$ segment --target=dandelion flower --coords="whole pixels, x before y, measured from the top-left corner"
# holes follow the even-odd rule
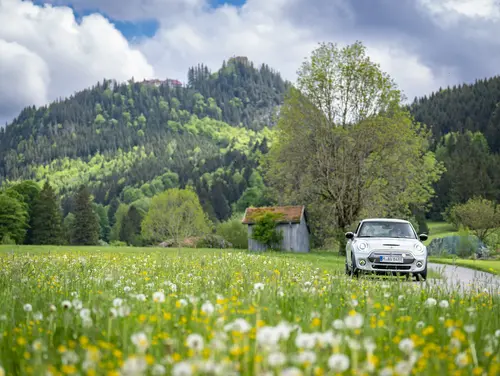
[[[328,365],[330,369],[334,372],[340,373],[344,372],[349,368],[350,362],[349,358],[346,355],[342,354],[334,354],[329,357],[328,361]]]
[[[296,346],[300,349],[311,349],[315,346],[316,342],[316,340],[314,336],[308,333],[302,333],[298,334],[295,340],[295,342]]]
[[[303,374],[303,373],[299,368],[293,367],[288,367],[290,368],[283,369],[280,374],[280,376],[302,376]]]
[[[166,374],[166,368],[161,364],[156,364],[152,367],[151,374],[154,376],[161,376]]]
[[[353,314],[355,315],[348,315],[344,320],[345,326],[350,329],[358,329],[362,327],[364,320],[362,315],[358,313]]]
[[[476,326],[472,324],[470,325],[466,325],[464,326],[464,330],[465,332],[471,334],[469,333],[474,333],[476,330]]]
[[[413,351],[414,347],[414,343],[410,338],[406,338],[402,340],[401,340],[399,344],[399,349],[406,354],[410,354]]]
[[[345,325],[343,320],[337,319],[332,323],[333,328],[337,330],[340,330],[345,328]]]
[[[80,300],[76,299],[75,298],[72,302],[73,307],[77,310],[78,310],[82,309],[83,305],[83,304]]]
[[[116,307],[120,307],[122,305],[123,301],[123,299],[119,298],[115,298],[113,301],[113,306]]]
[[[80,312],[79,314],[82,320],[84,320],[90,318],[91,312],[89,309],[85,308],[83,308]]]
[[[66,309],[70,309],[72,306],[71,302],[69,300],[65,300],[61,303],[63,308]]]
[[[428,307],[432,307],[436,305],[437,304],[437,300],[433,298],[429,298],[425,301],[425,305]]]
[[[141,294],[138,294],[135,296],[137,300],[141,301],[145,301],[146,300],[146,296],[144,294],[140,293]],[[154,299],[154,296],[153,297]]]
[[[446,300],[441,300],[439,303],[439,307],[442,308],[447,309],[445,308],[449,308],[449,302]]]
[[[190,334],[186,339],[186,345],[191,349],[199,352],[203,349],[204,345],[204,341],[202,336],[198,334]]]
[[[147,337],[145,333],[143,332],[139,332],[137,333],[136,333],[131,336],[131,340],[132,342],[140,352],[145,352],[145,351],[149,346],[149,342]]]
[[[180,362],[176,364],[175,364],[172,370],[172,375],[175,376],[190,376],[194,373],[190,364],[186,362]]]
[[[312,351],[306,350],[307,351],[300,352],[297,357],[297,361],[301,364],[313,364],[315,363],[317,358],[316,353]]]
[[[500,338],[500,329],[495,331],[495,336],[499,338]]]
[[[25,304],[23,307],[24,311],[27,312],[31,312],[32,310],[32,305],[30,304]]]
[[[468,355],[464,352],[462,352],[457,355],[455,359],[455,362],[458,367],[464,367],[468,365],[469,364],[469,360]]]
[[[38,321],[42,321],[43,319],[43,314],[40,312],[36,312],[35,314],[34,312],[33,318]]]
[[[157,303],[161,303],[165,301],[165,296],[164,292],[160,291],[153,293],[153,301]]]
[[[145,359],[141,357],[132,356],[134,357],[129,357],[123,364],[121,370],[122,370],[122,374],[128,376],[142,375],[147,369],[147,363]]]
[[[259,282],[260,283],[255,283],[254,286],[254,290],[259,291],[259,290],[263,290],[264,288],[264,284]]]
[[[271,367],[282,367],[286,362],[286,356],[281,352],[273,352],[268,355],[268,362]]]
[[[211,302],[207,301],[202,305],[201,310],[204,313],[208,315],[212,315],[215,310],[215,308],[213,304]]]

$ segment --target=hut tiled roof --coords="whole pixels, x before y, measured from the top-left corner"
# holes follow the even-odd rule
[[[300,223],[302,216],[304,212],[304,206],[277,206],[273,207],[247,208],[242,222],[244,224],[252,224],[256,222],[256,218],[266,213],[281,214],[281,217],[278,221],[278,223]]]

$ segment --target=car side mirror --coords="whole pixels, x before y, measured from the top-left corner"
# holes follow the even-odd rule
[[[345,235],[346,238],[349,239],[353,239],[354,237],[354,233],[352,232],[347,232]]]
[[[421,234],[420,233],[419,238],[421,241],[426,241],[428,239],[428,235],[426,234]]]

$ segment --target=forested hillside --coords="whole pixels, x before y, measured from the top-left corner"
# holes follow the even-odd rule
[[[41,182],[48,179],[61,199],[64,217],[72,210],[72,198],[80,184],[88,184],[96,204],[105,207],[117,201],[127,204],[141,202],[168,188],[190,186],[195,189],[205,210],[213,220],[224,220],[232,214],[232,209],[243,195],[241,206],[251,197],[255,204],[264,203],[262,181],[257,170],[260,154],[267,152],[270,134],[269,130],[289,84],[266,65],[257,68],[245,58],[232,58],[213,74],[203,65],[188,69],[188,84],[184,87],[156,81],[122,83],[106,80],[65,99],[40,108],[30,107],[24,109],[13,123],[0,131],[0,182],[30,179]]]
[[[465,84],[444,89],[423,98],[415,99],[409,108],[416,120],[429,126],[433,134],[434,148],[438,160],[444,163],[446,171],[435,185],[436,192],[428,216],[434,219],[442,219],[442,213],[455,203],[464,203],[472,197],[482,197],[496,201],[500,199],[500,76],[488,79],[478,80],[473,84]]]

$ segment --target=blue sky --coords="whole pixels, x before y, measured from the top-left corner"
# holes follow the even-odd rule
[[[500,74],[500,5],[498,0],[248,0],[73,0],[0,0],[0,124],[13,119],[25,106],[46,104],[55,99],[68,96],[105,78],[123,81],[130,79],[175,78],[185,82],[188,68],[201,62],[213,70],[220,68],[222,61],[236,55],[246,56],[256,64],[265,63],[293,82],[300,64],[320,42],[333,42],[342,46],[360,40],[367,48],[368,55],[390,75],[409,99],[425,95],[444,87]]]

